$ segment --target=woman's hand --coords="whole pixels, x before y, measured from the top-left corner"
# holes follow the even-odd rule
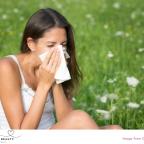
[[[45,59],[41,65],[39,69],[39,76],[38,80],[40,84],[41,83],[48,85],[50,87],[51,87],[55,80],[54,77],[57,69],[60,63],[60,53],[58,49],[56,48],[52,48],[54,49],[50,49],[48,54],[47,55]]]

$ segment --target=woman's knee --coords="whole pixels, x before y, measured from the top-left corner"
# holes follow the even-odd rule
[[[70,114],[69,116],[74,120],[77,121],[81,121],[79,122],[90,119],[90,116],[85,112],[81,110],[73,110]]]
[[[73,110],[69,115],[69,119],[70,117],[71,121],[73,121],[73,123],[74,123],[80,127],[89,128],[98,128],[96,124],[92,118],[85,112],[81,110]]]

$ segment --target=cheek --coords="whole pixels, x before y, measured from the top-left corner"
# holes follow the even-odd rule
[[[42,53],[47,51],[47,50],[46,46],[37,46],[35,50],[36,53]]]

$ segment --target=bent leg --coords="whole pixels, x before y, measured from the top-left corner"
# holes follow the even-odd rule
[[[81,110],[74,110],[69,114],[62,120],[57,123],[50,128],[52,129],[99,129],[99,128],[96,124],[94,120],[85,112]]]

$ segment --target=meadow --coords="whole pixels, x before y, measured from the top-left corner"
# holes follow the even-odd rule
[[[40,8],[52,7],[62,13],[70,21],[74,28],[76,47],[77,57],[80,68],[83,74],[83,81],[82,81],[78,91],[73,99],[75,108],[82,109],[88,112],[95,120],[99,125],[114,124],[118,124],[127,129],[144,129],[144,49],[144,4],[142,0],[75,0],[30,0],[26,1],[20,0],[6,0],[4,1],[0,0],[0,57],[10,54],[14,54],[19,52],[20,43],[23,30],[27,20],[31,14]]]

